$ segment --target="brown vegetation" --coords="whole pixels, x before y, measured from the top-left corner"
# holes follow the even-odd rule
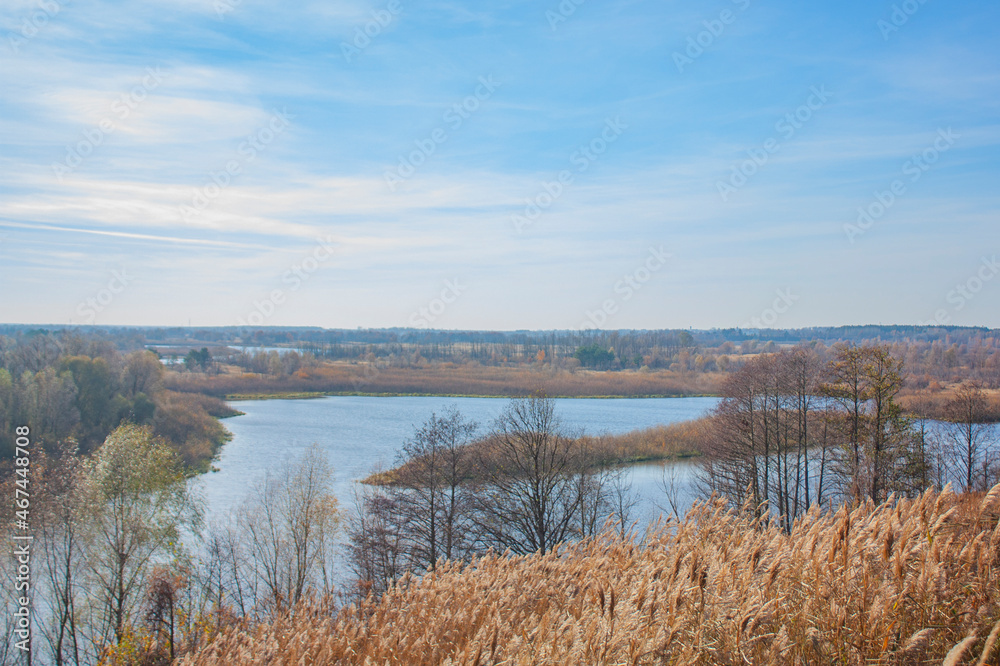
[[[725,373],[716,372],[696,374],[669,370],[647,371],[604,371],[556,369],[549,367],[498,367],[444,363],[423,367],[380,367],[370,363],[329,363],[301,369],[288,376],[231,372],[215,375],[196,373],[167,373],[168,387],[179,391],[204,393],[222,397],[237,395],[302,393],[495,396],[514,397],[537,390],[554,397],[636,397],[706,395],[716,393]]]
[[[944,386],[939,385],[920,389],[909,389],[901,392],[899,400],[900,404],[909,414],[919,417],[940,420],[948,420],[948,404],[953,401],[963,385],[958,382]],[[984,389],[986,403],[981,415],[983,422],[992,423],[1000,423],[1000,389]]]
[[[635,430],[620,434],[608,434],[580,437],[575,442],[575,448],[579,450],[583,459],[580,464],[587,468],[600,468],[623,464],[688,458],[701,455],[707,438],[711,436],[712,417],[708,416],[695,420]],[[375,473],[363,480],[363,483],[374,484],[392,483],[399,476],[406,476],[409,468],[421,462],[412,459],[391,470]],[[468,444],[466,454],[472,459],[489,458],[488,450],[495,444],[488,436]],[[475,467],[469,467],[467,480],[477,480]]]
[[[730,510],[723,501],[697,505],[680,524],[668,524],[640,543],[607,534],[545,555],[483,557],[467,565],[444,565],[420,578],[406,577],[387,594],[331,614],[328,604],[316,603],[262,624],[230,626],[199,652],[180,661],[187,666],[262,664],[538,664],[561,663],[614,664],[789,664],[793,663],[886,664],[995,663],[1000,612],[1000,490],[998,485],[987,495],[928,491],[921,496],[825,513],[815,506],[786,534],[779,527],[762,525],[747,508]]]
[[[212,396],[186,393],[164,390],[157,397],[157,408],[153,421],[156,433],[171,442],[187,468],[198,472],[207,471],[210,462],[222,444],[230,439],[231,435],[217,419],[240,414],[219,399]]]
[[[581,438],[585,448],[596,465],[620,464],[686,458],[700,455],[711,432],[711,415],[698,419],[666,425],[659,425],[615,435],[588,436]]]

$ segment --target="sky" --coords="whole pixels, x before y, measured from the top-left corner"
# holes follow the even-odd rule
[[[1000,4],[965,0],[794,2],[787,0],[565,0],[450,2],[403,0],[279,3],[260,0],[4,0],[0,13],[0,322],[47,324],[322,326],[341,328],[409,326],[448,329],[713,328],[932,323],[1000,327],[1000,214]]]

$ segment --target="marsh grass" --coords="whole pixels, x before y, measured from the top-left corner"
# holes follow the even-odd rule
[[[658,525],[641,544],[609,535],[570,546],[544,556],[487,556],[466,564],[448,563],[421,578],[406,577],[385,595],[332,612],[328,603],[313,601],[266,624],[233,624],[199,652],[182,660],[187,665],[312,664],[920,664],[997,664],[1000,598],[1000,484],[984,496],[928,491],[919,497],[826,512],[814,509],[797,521],[790,534],[754,521],[749,512],[729,510],[721,500],[696,505],[682,521]]]

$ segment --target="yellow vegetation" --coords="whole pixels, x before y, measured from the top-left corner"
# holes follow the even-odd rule
[[[986,496],[927,491],[922,497],[823,513],[814,508],[789,533],[755,523],[749,511],[728,511],[723,501],[697,505],[680,524],[662,525],[641,544],[609,536],[563,548],[553,555],[520,557],[488,556],[466,565],[447,564],[420,579],[405,579],[380,599],[370,599],[331,615],[327,603],[312,603],[266,624],[230,626],[201,651],[181,661],[186,665],[315,664],[850,664],[997,663],[1000,598],[1000,484]]]

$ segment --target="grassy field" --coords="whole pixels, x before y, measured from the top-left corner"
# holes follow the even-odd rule
[[[756,522],[750,513],[727,510],[723,501],[696,506],[681,523],[662,526],[642,543],[610,537],[566,547],[554,554],[520,557],[488,556],[466,565],[449,564],[422,578],[406,578],[385,595],[333,612],[329,603],[316,602],[262,624],[231,623],[204,648],[180,661],[189,666],[272,664],[471,664],[722,664],[995,664],[1000,656],[1000,488],[984,496],[928,491],[922,497],[823,513],[814,509],[788,533]]]

